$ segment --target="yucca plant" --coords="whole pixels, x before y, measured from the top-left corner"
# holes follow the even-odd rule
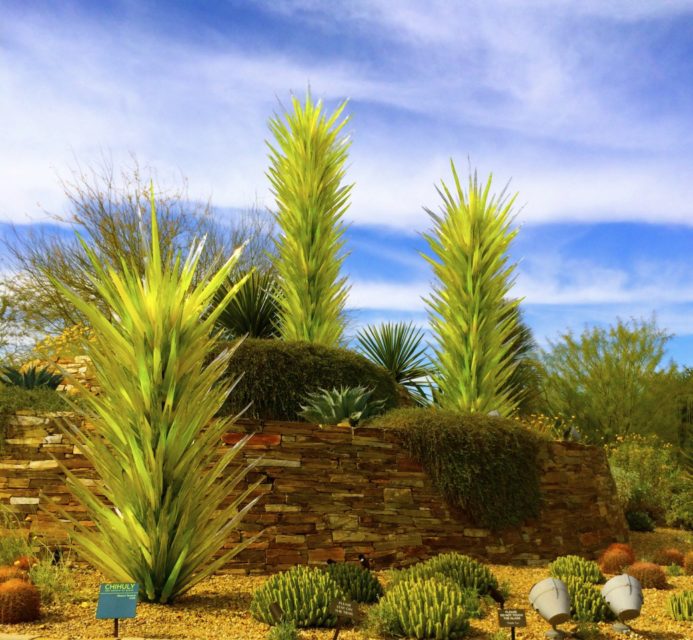
[[[511,337],[515,331],[517,316],[513,311],[520,301],[509,299],[514,265],[508,264],[507,250],[517,231],[510,228],[515,197],[507,198],[504,192],[497,196],[490,195],[492,177],[482,186],[475,173],[469,177],[467,191],[463,187],[451,160],[454,193],[442,182],[438,191],[443,201],[440,215],[426,209],[435,224],[432,233],[424,235],[434,255],[424,257],[432,265],[436,281],[432,295],[426,301],[435,341],[436,369],[434,380],[438,389],[437,400],[443,408],[469,413],[497,411],[502,417],[514,413],[518,403],[513,390],[508,384],[516,367]]]
[[[236,338],[246,336],[253,338],[274,338],[278,336],[278,315],[279,311],[278,298],[279,293],[276,278],[270,271],[260,271],[254,270],[249,273],[231,274],[214,296],[214,303],[217,307],[223,302],[229,289],[236,285],[239,281],[244,280],[237,292],[223,307],[217,319],[217,326],[223,330],[226,338]]]
[[[371,400],[372,391],[362,387],[342,387],[329,390],[323,389],[307,395],[307,404],[302,406],[301,416],[310,422],[333,425],[347,423],[352,427],[357,426],[359,422],[381,413],[385,405],[385,400]]]
[[[27,389],[47,388],[55,390],[63,381],[62,375],[52,372],[46,367],[39,368],[34,365],[24,370],[15,367],[7,366],[2,368],[2,374],[0,374],[0,381],[11,386],[15,386]]]
[[[64,468],[71,491],[87,510],[95,528],[89,529],[63,510],[58,512],[74,526],[72,535],[79,553],[113,582],[138,582],[143,599],[167,604],[227,562],[255,539],[250,538],[227,550],[222,549],[256,499],[247,501],[257,484],[236,491],[237,485],[256,464],[229,468],[245,443],[245,439],[219,457],[218,446],[232,419],[214,417],[233,387],[223,376],[232,353],[228,350],[211,359],[217,340],[215,326],[219,313],[243,285],[242,280],[229,289],[221,305],[208,312],[214,295],[239,259],[240,249],[215,273],[206,273],[193,284],[203,244],[196,241],[186,259],[163,260],[160,252],[157,219],[152,192],[151,247],[143,247],[145,270],[141,277],[132,264],[123,263],[118,271],[101,263],[96,253],[80,238],[93,270],[90,280],[108,306],[108,316],[60,282],[54,282],[91,324],[93,337],[82,346],[91,359],[102,394],[92,395],[76,381],[85,409],[86,419],[94,428],[80,431],[65,425],[66,433],[95,469],[101,481],[102,501],[69,470]]]
[[[425,405],[430,402],[425,392],[426,382],[431,372],[423,343],[424,332],[412,323],[398,322],[392,323],[388,322],[377,325],[368,325],[357,334],[358,350],[370,360],[388,370],[398,383],[402,385],[417,403]]]
[[[334,346],[341,343],[345,322],[343,311],[348,289],[345,278],[340,277],[344,229],[342,219],[347,207],[352,185],[342,185],[349,143],[341,133],[349,118],[339,119],[347,103],[342,103],[330,117],[324,113],[321,100],[314,104],[309,92],[303,105],[296,97],[292,97],[293,113],[287,113],[285,121],[276,116],[268,123],[275,140],[269,146],[270,167],[267,173],[277,208],[275,218],[279,232],[275,242],[277,256],[275,262],[281,288],[280,307],[280,330],[282,338]]]

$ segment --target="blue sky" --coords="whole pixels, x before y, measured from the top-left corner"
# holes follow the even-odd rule
[[[449,158],[465,171],[468,157],[483,176],[492,171],[499,191],[508,182],[518,194],[520,231],[512,251],[519,264],[515,294],[523,297],[526,316],[542,345],[569,327],[579,332],[586,324],[609,324],[619,318],[657,318],[659,325],[675,335],[668,354],[680,364],[693,365],[693,1],[597,0],[368,1],[322,2],[307,0],[224,2],[53,2],[0,0],[0,223],[37,224],[65,208],[57,178],[77,161],[87,166],[108,152],[117,164],[135,153],[140,161],[155,167],[164,183],[187,175],[191,197],[210,199],[223,212],[272,203],[265,176],[267,119],[295,94],[302,96],[307,86],[331,108],[348,97],[352,145],[347,179],[354,182],[346,267],[352,286],[349,305],[354,328],[365,322],[403,318],[426,324],[422,297],[430,288],[430,275],[419,253],[429,221],[423,207],[438,208],[437,182],[449,179]]]

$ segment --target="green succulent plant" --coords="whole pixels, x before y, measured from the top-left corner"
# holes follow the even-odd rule
[[[283,621],[275,626],[271,627],[266,640],[298,640],[299,638],[298,632],[295,624],[291,621]]]
[[[94,526],[89,527],[58,506],[58,513],[74,528],[71,534],[80,555],[114,582],[139,582],[141,598],[162,603],[170,602],[218,569],[257,538],[253,535],[227,549],[228,537],[259,498],[249,499],[260,481],[233,492],[260,460],[228,470],[248,438],[219,456],[218,444],[234,419],[215,417],[233,387],[225,375],[233,350],[226,350],[211,358],[217,347],[218,331],[213,330],[219,313],[242,285],[241,281],[228,290],[223,304],[206,315],[215,293],[235,266],[241,254],[241,248],[217,271],[196,275],[203,243],[194,243],[187,258],[162,256],[153,190],[151,196],[151,245],[142,247],[143,274],[134,264],[123,261],[118,270],[104,264],[87,242],[79,238],[93,271],[89,278],[109,308],[106,313],[56,279],[53,283],[88,320],[92,330],[92,339],[82,341],[83,352],[91,359],[101,394],[95,395],[76,383],[83,404],[80,408],[95,428],[81,431],[66,423],[62,430],[93,467],[102,482],[98,496],[71,471],[63,467],[70,490],[87,511]]]
[[[503,192],[498,196],[490,195],[492,177],[483,185],[471,174],[465,191],[451,161],[454,192],[443,181],[438,191],[443,201],[440,215],[427,209],[435,228],[425,236],[433,255],[424,257],[432,266],[435,279],[432,295],[426,299],[434,341],[436,400],[443,408],[465,413],[496,411],[506,418],[517,409],[521,397],[510,381],[518,364],[513,340],[519,315],[513,312],[520,302],[509,298],[515,266],[508,262],[507,250],[518,231],[510,228],[515,195],[508,200]]]
[[[398,583],[390,588],[377,605],[379,626],[378,632],[398,637],[415,638],[419,640],[431,639],[440,640],[452,640],[462,638],[469,633],[469,614],[465,605],[465,597],[463,591],[451,582],[432,579],[411,579]]]
[[[486,594],[490,588],[498,588],[497,580],[490,570],[483,564],[465,555],[452,552],[438,555],[423,562],[418,563],[405,569],[392,571],[389,576],[393,584],[413,579],[423,580],[433,578],[445,578],[450,580],[461,589],[473,589],[480,595]]]
[[[349,599],[361,603],[372,603],[377,601],[383,594],[383,589],[381,584],[372,572],[357,564],[343,562],[330,564],[327,569],[328,573],[333,579],[347,595]]]
[[[356,427],[361,422],[380,413],[385,407],[385,400],[371,400],[373,390],[369,390],[363,387],[343,387],[330,390],[321,389],[317,392],[309,393],[306,398],[307,404],[302,406],[302,410],[299,414],[308,421],[319,424],[328,424],[333,425],[348,422],[351,427]]]
[[[36,366],[29,367],[23,371],[15,367],[7,366],[2,369],[0,380],[6,384],[12,386],[20,387],[24,389],[48,388],[54,390],[64,381],[62,375],[52,372],[46,367],[39,368]]]
[[[571,600],[571,615],[577,622],[606,622],[614,620],[615,616],[602,595],[599,587],[594,584],[579,577],[572,576],[564,578]]]
[[[693,621],[693,590],[687,590],[679,593],[672,594],[668,600],[667,605],[669,614],[674,620],[683,621]]]
[[[214,296],[214,307],[222,304],[229,289],[243,281],[235,295],[225,303],[216,324],[224,333],[225,339],[247,336],[253,338],[278,338],[279,320],[278,286],[275,274],[254,270],[248,273],[236,273],[229,277]]]
[[[270,608],[273,603],[278,603],[284,614],[284,621],[291,621],[298,627],[334,627],[338,618],[329,610],[333,600],[346,598],[344,592],[327,572],[317,567],[298,565],[288,571],[276,574],[270,578],[254,593],[250,608],[251,614],[258,620],[271,625],[275,623]]]
[[[576,555],[567,555],[556,558],[549,566],[549,570],[552,577],[565,581],[571,578],[577,578],[585,582],[593,584],[600,584],[606,581],[597,563],[586,559]]]
[[[276,252],[275,264],[281,289],[280,306],[280,331],[283,339],[317,343],[327,346],[338,346],[342,340],[345,322],[343,311],[348,291],[345,278],[339,276],[344,257],[342,253],[344,227],[342,220],[348,206],[352,185],[342,185],[349,145],[347,137],[340,135],[349,118],[339,121],[347,102],[342,103],[329,117],[324,113],[321,101],[314,103],[309,92],[303,105],[296,97],[292,98],[293,112],[286,114],[285,120],[275,116],[269,124],[274,140],[269,146],[270,167],[267,173],[277,208],[275,216],[278,232],[275,242]]]
[[[430,403],[430,399],[426,394],[427,381],[431,374],[431,369],[423,344],[424,332],[410,323],[399,322],[393,323],[388,322],[378,325],[368,325],[356,335],[359,351],[372,361],[389,371],[396,381],[406,389],[413,400],[419,404],[426,405]]]

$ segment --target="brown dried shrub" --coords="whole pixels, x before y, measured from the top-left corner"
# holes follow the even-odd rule
[[[625,551],[621,549],[616,548],[614,549],[607,549],[599,558],[598,563],[603,573],[612,574],[621,573],[625,567],[629,566],[632,562],[630,555]]]
[[[26,572],[15,566],[0,566],[0,584],[14,579],[20,579],[27,580],[29,575]]]
[[[684,560],[684,567],[686,575],[693,575],[693,551],[690,551],[685,555]]]

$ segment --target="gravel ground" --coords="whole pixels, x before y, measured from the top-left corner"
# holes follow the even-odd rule
[[[256,640],[267,638],[268,626],[249,617],[248,609],[253,592],[267,578],[230,575],[218,575],[207,580],[173,605],[164,606],[140,603],[137,619],[121,621],[120,636],[154,639]],[[75,602],[46,607],[43,618],[36,623],[19,625],[0,625],[0,633],[31,634],[46,640],[104,639],[112,637],[112,622],[95,620],[94,615],[100,577],[95,571],[75,571]],[[629,637],[650,640],[693,640],[693,624],[673,621],[666,614],[666,601],[672,592],[693,589],[693,576],[669,577],[670,588],[662,591],[646,589],[642,614],[633,624],[635,632]],[[526,609],[528,627],[516,630],[518,640],[543,640],[548,625],[528,606],[527,594],[534,583],[548,576],[547,568],[522,568],[496,565],[491,567],[500,582],[509,582],[512,594],[506,606]],[[634,534],[632,541],[639,557],[647,558],[655,549],[665,545],[691,549],[691,534],[660,529],[656,534]],[[496,612],[490,610],[482,620],[472,620],[471,639],[490,638],[498,629]],[[302,630],[301,640],[327,640],[332,638],[334,630]],[[340,634],[340,640],[365,640],[372,637],[365,630],[345,629]],[[600,624],[600,638],[625,638],[612,631],[609,624]],[[562,626],[563,630],[570,631],[576,626],[568,624]]]

